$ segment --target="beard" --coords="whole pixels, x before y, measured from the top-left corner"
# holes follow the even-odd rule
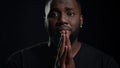
[[[70,37],[69,36],[71,44],[73,44],[76,39],[78,40],[80,27],[76,28],[77,29],[73,32],[71,32]]]
[[[49,33],[51,40],[50,41],[52,46],[57,47],[58,47],[58,45],[60,41],[61,35],[58,30],[50,30],[52,29],[48,30],[52,32],[49,32]],[[71,32],[69,39],[70,37],[71,46],[77,38],[78,41],[80,27],[77,27],[74,32],[72,29],[68,29],[72,31]]]

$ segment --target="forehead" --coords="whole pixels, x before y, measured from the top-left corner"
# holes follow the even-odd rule
[[[79,9],[78,4],[76,0],[52,0],[51,4],[51,8],[55,8],[59,9],[60,8],[64,8],[62,9],[66,8]]]

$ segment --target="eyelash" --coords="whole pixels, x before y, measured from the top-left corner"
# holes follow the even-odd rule
[[[53,12],[49,14],[49,17],[58,17],[59,13],[57,12]]]
[[[73,12],[68,12],[67,15],[70,16],[74,16],[76,14]]]
[[[60,13],[56,12],[51,12],[49,15],[49,17],[59,17]],[[67,15],[70,17],[74,16],[76,14],[73,12],[67,12]]]

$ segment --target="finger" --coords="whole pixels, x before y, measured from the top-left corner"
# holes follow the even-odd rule
[[[60,63],[63,68],[66,64],[66,60],[67,52],[67,46],[65,46],[65,49],[63,54],[61,58],[60,57],[61,62]]]
[[[65,48],[64,49],[65,45],[65,32],[64,29],[61,33],[62,39],[59,52],[59,57],[61,57],[63,53]]]
[[[71,54],[71,48],[69,47],[67,47],[67,54],[66,59],[66,63],[69,64],[73,58]]]
[[[70,35],[70,33],[67,29],[65,34],[66,38],[66,44],[71,50],[71,46],[70,37],[69,39]]]
[[[66,63],[70,63],[68,62],[70,61],[72,57],[71,52],[71,44],[69,36],[70,36],[70,33],[67,29],[65,34],[66,36],[66,40],[67,52],[67,58],[66,56],[67,60],[66,58]]]
[[[66,68],[75,68],[75,65],[74,60],[72,56],[70,51],[72,51],[69,49],[72,49],[68,47],[67,50],[66,63]]]

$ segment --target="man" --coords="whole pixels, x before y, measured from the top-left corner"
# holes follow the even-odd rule
[[[119,68],[118,65],[114,59],[98,50],[88,45],[83,43],[78,40],[79,30],[83,23],[83,20],[81,11],[81,7],[77,2],[76,0],[49,0],[46,5],[45,8],[45,23],[49,36],[49,43],[43,43],[37,44],[32,47],[28,48],[26,48],[17,52],[10,56],[10,57],[8,60],[8,68]]]

